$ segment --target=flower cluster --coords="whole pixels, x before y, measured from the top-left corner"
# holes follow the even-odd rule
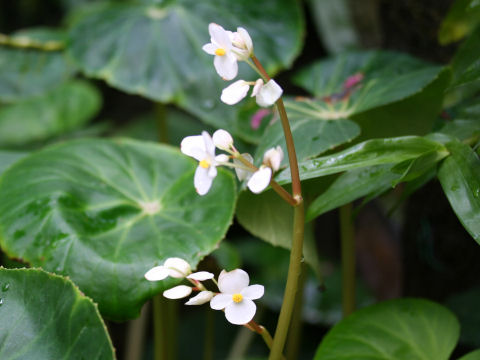
[[[188,296],[194,291],[198,291],[197,295],[189,299],[185,304],[188,305],[200,305],[210,302],[210,307],[215,310],[224,310],[226,318],[231,324],[242,325],[249,323],[254,317],[256,310],[256,304],[252,301],[262,297],[264,293],[264,287],[261,285],[249,285],[249,276],[244,270],[238,269],[228,272],[223,269],[218,278],[218,283],[214,278],[214,274],[204,271],[192,273],[190,266],[185,260],[178,258],[168,258],[162,266],[157,266],[151,269],[145,274],[145,278],[150,281],[155,281],[162,280],[169,276],[176,278],[185,278],[192,283],[194,287],[183,285],[176,286],[163,292],[165,298],[174,299],[184,298]],[[201,281],[211,280],[218,286],[219,292],[208,291]]]
[[[210,43],[204,45],[202,49],[209,54],[214,56],[214,66],[218,74],[225,80],[232,80],[238,75],[238,66],[237,61],[245,61],[256,70],[256,66],[250,62],[250,58],[254,58],[252,39],[246,30],[241,27],[237,28],[237,32],[228,31],[218,24],[212,23],[209,25]],[[254,81],[237,80],[222,91],[221,100],[228,105],[236,104],[246,96],[251,86],[253,87],[251,96],[256,98],[257,104],[262,107],[268,107],[274,104],[279,98],[283,91],[279,85],[274,80],[270,79],[265,84],[264,79],[260,78]]]
[[[185,154],[197,160],[198,164],[194,177],[194,185],[196,190],[199,195],[203,195],[207,194],[212,185],[213,181],[217,174],[216,166],[225,166],[235,168],[236,174],[240,181],[247,180],[247,186],[253,193],[259,193],[268,187],[274,172],[279,170],[283,157],[283,151],[279,146],[270,149],[265,152],[262,165],[257,169],[253,164],[253,159],[251,155],[247,153],[241,154],[234,146],[234,142],[232,137],[227,131],[220,129],[215,132],[212,137],[204,130],[201,135],[185,137],[181,143],[181,151]],[[216,148],[229,153],[216,155]],[[229,159],[233,159],[232,163]]]

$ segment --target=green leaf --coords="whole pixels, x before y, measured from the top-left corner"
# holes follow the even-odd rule
[[[331,186],[313,201],[307,209],[306,220],[310,221],[324,213],[353,201],[359,198],[367,195],[375,191],[382,192],[392,188],[392,183],[401,177],[401,174],[395,173],[391,171],[392,165],[389,164],[370,167],[365,169],[364,168],[356,169],[346,172],[338,177]]]
[[[332,328],[321,343],[314,358],[316,360],[373,359],[412,360],[439,360],[448,359],[456,344],[459,334],[459,325],[454,315],[444,307],[430,301],[418,299],[398,299],[377,304],[355,312]]]
[[[440,44],[445,45],[460,40],[470,32],[480,21],[480,3],[475,0],[456,0],[451,7],[440,28],[438,36]]]
[[[122,139],[116,141],[96,139],[72,141],[48,148],[24,158],[6,171],[0,180],[0,244],[7,254],[48,270],[67,275],[89,296],[97,302],[103,315],[120,321],[137,316],[143,303],[153,295],[173,285],[174,281],[149,282],[142,277],[147,270],[174,256],[184,258],[194,267],[203,257],[213,251],[224,236],[232,220],[235,201],[235,184],[231,173],[220,170],[209,193],[204,196],[196,195],[193,184],[193,176],[197,164],[174,148],[155,144]]]
[[[480,161],[476,153],[468,146],[459,142],[452,142],[446,145],[452,155],[445,159],[441,165],[438,172],[438,177],[445,193],[454,211],[462,224],[474,239],[480,244]]]
[[[61,51],[46,51],[34,48],[20,48],[0,45],[0,67],[2,70],[0,73],[0,102],[12,102],[32,96],[41,94],[56,87],[68,79],[73,71],[72,65],[69,65]],[[37,28],[33,29],[23,30],[12,35],[13,39],[21,39],[29,41],[33,40],[43,42],[53,41],[57,42],[63,40],[64,34],[58,30],[43,28]]]
[[[237,206],[236,216],[239,223],[253,235],[275,246],[279,246],[286,249],[291,249],[293,229],[293,208],[282,199],[273,191],[266,191],[259,195],[246,191],[240,193]],[[305,232],[304,247],[303,251],[305,259],[309,264],[318,277],[320,277],[319,268],[319,262],[313,232],[307,225]]]
[[[85,82],[76,80],[67,82],[51,91],[36,97],[28,98],[10,105],[0,107],[0,146],[7,147],[22,145],[34,141],[39,141],[74,130],[89,121],[99,111],[101,104],[100,94],[93,86]]]
[[[470,143],[476,139],[480,138],[480,118],[475,120],[465,119],[457,119],[447,123],[438,131],[440,132],[456,138],[460,141]]]
[[[115,359],[115,354],[105,326],[95,304],[81,293],[77,287],[67,278],[47,273],[39,269],[8,269],[0,268],[0,325],[2,329],[0,333],[0,356],[1,360],[25,359],[40,360],[63,359]]]
[[[22,158],[28,155],[28,153],[26,152],[14,151],[0,151],[0,175],[9,167],[13,164],[18,161]]]
[[[480,360],[480,349],[479,349],[465,355],[458,359],[459,360]]]
[[[445,154],[446,150],[441,144],[423,137],[410,136],[393,138],[369,140],[356,145],[340,152],[311,160],[304,161],[299,163],[300,176],[302,180],[310,179],[353,169],[377,165],[399,163],[406,160],[414,159],[422,155],[433,152],[437,152],[440,154]],[[289,169],[286,169],[277,176],[276,180],[283,184],[291,182]]]
[[[404,54],[385,51],[366,51],[362,52],[348,52],[316,63],[299,72],[293,81],[315,95],[315,99],[301,98],[296,101],[287,104],[287,108],[304,114],[326,119],[332,119],[347,118],[374,108],[405,99],[421,91],[440,74],[442,67],[429,64]],[[356,85],[348,86],[347,82],[354,81],[353,77],[358,77]]]
[[[264,0],[260,9],[256,0],[249,0],[233,2],[228,0],[177,0],[158,5],[150,3],[124,4],[114,3],[89,12],[77,22],[70,33],[71,39],[70,53],[86,75],[102,79],[117,88],[163,102],[177,101],[184,96],[184,91],[195,84],[201,86],[205,80],[205,76],[217,78],[217,83],[223,82],[214,71],[213,59],[202,50],[202,46],[209,42],[208,23],[213,22],[219,23],[227,29],[235,29],[240,25],[248,30],[254,42],[256,54],[265,64],[270,72],[288,66],[300,50],[303,24],[299,3],[293,0]],[[204,91],[201,101],[212,100],[219,101],[221,87],[217,87],[217,95]]]
[[[343,119],[327,121],[312,117],[300,116],[296,115],[289,116],[291,131],[294,139],[298,162],[318,155],[337,146],[350,141],[360,134],[360,129],[358,125],[351,121]],[[278,145],[282,147],[284,154],[288,154],[281,122],[279,120],[267,128],[261,140],[256,152],[255,157],[257,165],[261,164],[265,151]],[[288,165],[288,158],[286,155],[282,161],[282,165]]]
[[[461,46],[457,52],[452,62],[453,78],[451,86],[460,86],[469,84],[480,81],[480,28],[479,26]]]

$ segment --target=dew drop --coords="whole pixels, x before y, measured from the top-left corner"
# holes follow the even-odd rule
[[[3,292],[7,292],[9,290],[10,286],[10,285],[9,283],[5,283],[4,285],[3,283],[2,290]]]

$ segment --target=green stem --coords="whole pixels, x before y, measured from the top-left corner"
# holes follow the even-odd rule
[[[155,113],[156,117],[157,129],[158,141],[162,143],[168,143],[168,138],[167,115],[167,108],[165,104],[158,102],[155,105]]]
[[[214,353],[214,313],[211,309],[207,309],[206,314],[205,334],[204,343],[204,347],[203,360],[212,360]]]
[[[146,303],[143,307],[139,318],[129,322],[127,332],[127,337],[125,355],[125,360],[135,360],[143,358],[143,352],[145,340],[145,336],[147,321],[149,313],[150,303]]]
[[[340,221],[341,243],[342,265],[342,301],[343,317],[346,317],[355,310],[355,265],[356,267],[355,254],[354,229],[352,217],[352,211],[353,205],[350,203],[341,207],[340,208]]]
[[[167,301],[160,293],[153,298],[154,333],[154,360],[172,360],[176,358],[176,335],[177,331],[176,310],[176,302]]]

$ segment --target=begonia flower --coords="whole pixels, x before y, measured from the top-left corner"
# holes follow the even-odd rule
[[[267,188],[271,180],[272,174],[272,170],[269,166],[262,165],[250,178],[247,183],[247,187],[255,194],[261,193],[263,190]]]
[[[180,258],[173,257],[166,260],[163,265],[154,267],[146,272],[144,276],[147,280],[152,281],[157,281],[165,279],[169,276],[175,278],[184,278],[191,273],[191,268],[189,264],[184,260]]]
[[[209,23],[209,33],[211,38],[210,43],[204,45],[202,49],[209,54],[214,56],[214,66],[218,74],[225,80],[231,80],[237,76],[238,70],[237,57],[232,50],[233,45],[232,44],[231,37],[227,31],[221,26],[214,23]]]
[[[183,285],[179,285],[167,290],[163,291],[163,296],[169,299],[178,299],[186,297],[190,295],[193,289],[189,286]]]
[[[225,310],[225,314],[226,318],[231,324],[242,325],[246,324],[252,320],[256,311],[256,304],[252,301],[262,297],[264,293],[264,287],[261,285],[249,285],[249,275],[243,270],[237,269],[229,272],[222,271],[218,279],[218,286],[220,293],[213,297],[210,301],[210,307],[215,310]]]
[[[282,148],[278,145],[277,147],[267,150],[264,155],[263,162],[266,165],[272,168],[273,171],[278,171],[279,169],[284,156]]]
[[[215,132],[212,137],[213,142],[216,147],[222,150],[229,151],[233,145],[234,142],[232,137],[229,132],[226,131],[226,130],[220,129],[216,131]]]
[[[210,301],[214,295],[214,293],[210,291],[204,290],[206,291],[202,291],[195,296],[189,299],[185,304],[186,305],[201,305],[206,303]]]
[[[254,85],[252,92],[251,97],[255,97],[258,105],[264,107],[268,107],[274,104],[280,97],[283,91],[279,85],[273,80],[269,80],[265,85],[262,79],[258,79],[255,83],[242,80],[238,80],[222,90],[220,100],[228,105],[233,105],[245,98],[251,85]]]
[[[198,160],[199,164],[195,172],[194,179],[194,185],[196,190],[199,195],[205,195],[211,187],[213,180],[217,174],[216,166],[221,165],[224,163],[228,162],[228,155],[222,154],[215,156],[215,146],[211,137],[206,131],[202,131],[202,135],[194,136],[189,136],[183,139],[181,143],[181,152]]]
[[[234,52],[237,56],[238,60],[245,61],[253,55],[253,43],[251,38],[247,30],[241,27],[237,27],[237,32],[231,33],[230,38],[233,46],[235,47]]]
[[[262,86],[259,86],[257,91],[255,94],[257,104],[262,107],[268,107],[272,105],[279,99],[283,92],[282,88],[272,79]]]
[[[235,171],[237,176],[240,181],[247,180],[251,177],[252,173],[249,169],[243,167],[243,163],[238,159],[234,157],[233,162],[238,167],[235,167]],[[248,153],[244,153],[240,155],[248,162],[252,164],[254,160],[252,156]]]

